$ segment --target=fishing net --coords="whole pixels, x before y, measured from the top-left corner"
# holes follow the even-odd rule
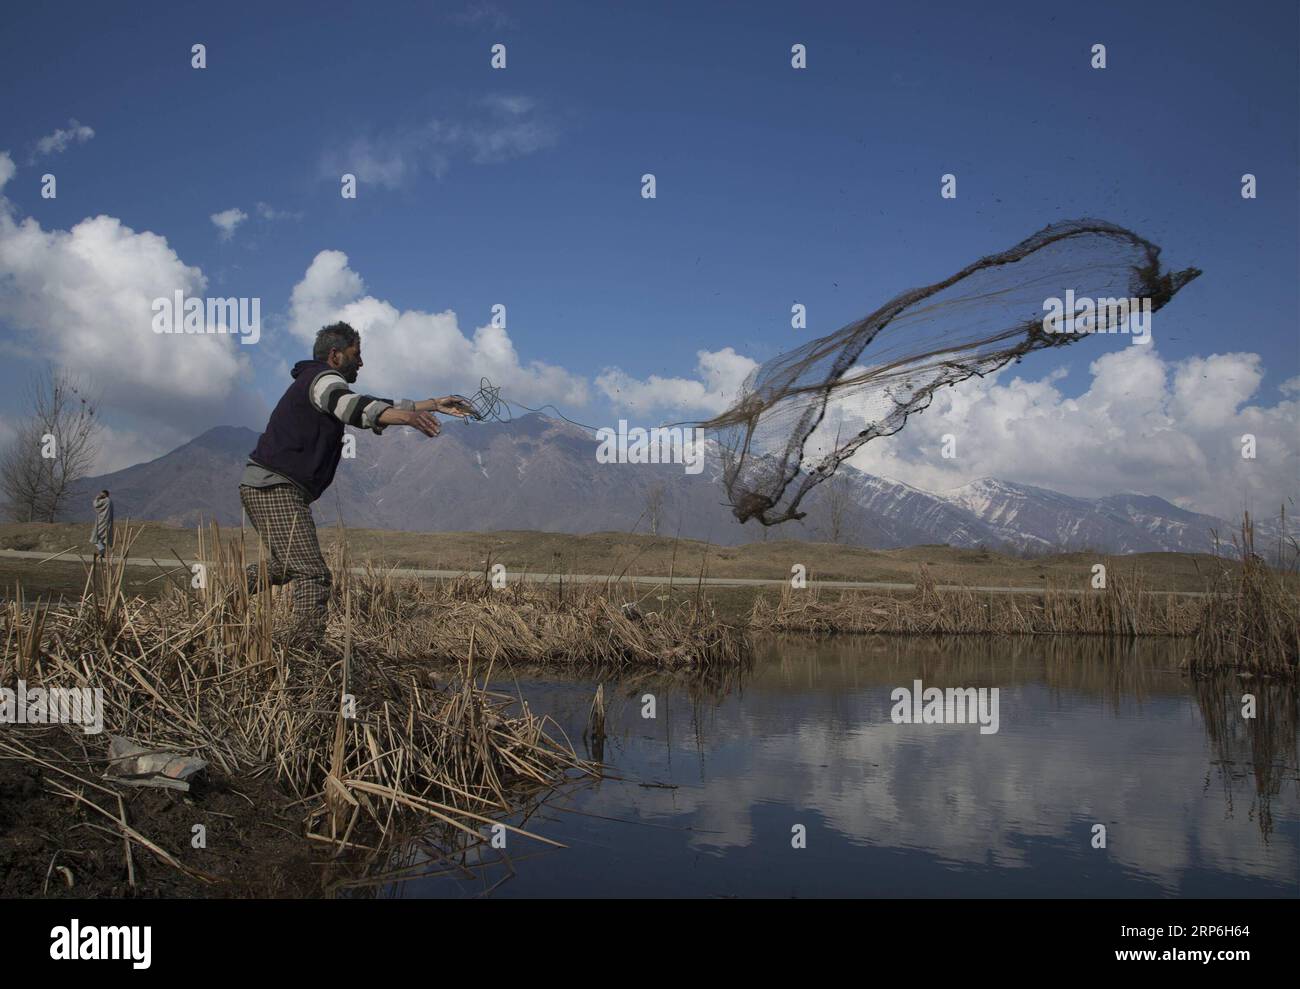
[[[1161,273],[1158,246],[1119,226],[1096,220],[1074,220],[1051,225],[1006,251],[979,260],[939,283],[905,292],[871,314],[831,334],[765,362],[749,375],[734,406],[703,424],[720,443],[728,498],[739,521],[756,518],[766,526],[804,517],[799,503],[866,442],[901,431],[909,416],[928,407],[936,390],[975,376],[983,376],[1034,350],[1068,345],[1092,333],[1141,333],[1133,314],[1120,300],[1150,300],[1151,313],[1163,307],[1199,270]],[[1070,301],[1070,291],[1078,307],[1045,325],[1047,299]],[[1079,300],[1100,300],[1091,315]]]

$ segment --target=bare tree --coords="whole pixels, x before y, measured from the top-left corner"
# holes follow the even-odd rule
[[[100,425],[96,415],[96,404],[79,380],[65,372],[50,368],[43,377],[31,380],[28,391],[28,416],[19,422],[12,440],[0,455],[0,490],[8,515],[15,520],[53,522],[65,510],[72,486],[88,475],[97,453]]]
[[[823,484],[822,500],[826,515],[826,530],[830,543],[842,543],[848,534],[854,504],[848,478],[843,474],[837,474]]]
[[[646,496],[646,506],[645,510],[651,534],[657,536],[662,521],[665,501],[665,489],[663,484],[657,483],[648,489]]]
[[[14,521],[35,521],[46,512],[46,493],[50,487],[48,477],[50,471],[48,463],[40,457],[41,430],[34,421],[24,421],[18,425],[14,435],[0,454],[0,493],[4,497],[5,514]]]

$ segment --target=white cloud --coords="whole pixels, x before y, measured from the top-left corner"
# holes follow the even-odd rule
[[[683,414],[690,413],[717,414],[735,399],[747,375],[757,366],[757,362],[727,347],[717,351],[697,351],[697,378],[651,376],[644,380],[635,379],[618,368],[607,368],[597,376],[595,383],[617,409],[625,409],[634,414],[645,415],[657,410]]]
[[[338,318],[336,314],[346,305],[361,296],[365,288],[362,278],[349,268],[347,255],[340,251],[327,250],[318,253],[299,282],[292,289],[290,303],[291,331],[304,339],[312,339],[320,328]]]
[[[485,111],[473,120],[434,119],[412,129],[355,138],[343,152],[330,152],[322,160],[322,173],[334,179],[345,173],[353,173],[361,182],[389,189],[399,189],[420,174],[427,172],[441,178],[455,162],[494,163],[528,155],[554,145],[558,132],[550,122],[536,114],[534,101],[527,97],[496,95],[483,98],[478,105]]]
[[[535,106],[535,101],[531,97],[516,95],[493,94],[483,98],[483,105],[509,116],[520,116],[529,113]]]
[[[72,143],[84,143],[95,137],[95,132],[90,126],[82,125],[72,118],[67,129],[56,129],[53,133],[38,139],[35,146],[36,150],[32,160],[38,157],[62,152]]]
[[[216,213],[210,215],[210,220],[219,229],[219,240],[226,241],[231,239],[239,225],[248,219],[248,214],[236,207]]]
[[[205,428],[229,420],[223,405],[248,376],[247,362],[236,341],[221,335],[159,335],[152,331],[152,300],[182,291],[188,296],[202,296],[207,282],[200,268],[185,264],[161,235],[131,230],[118,219],[104,215],[86,218],[67,230],[44,230],[33,217],[16,218],[14,205],[3,196],[4,185],[15,174],[11,157],[0,151],[0,318],[11,331],[4,340],[10,353],[39,361],[50,361],[87,380],[110,406],[141,410],[176,427],[191,423]]]
[[[165,454],[191,439],[190,435],[152,428],[145,432],[119,426],[104,430],[100,437],[98,453],[92,473],[97,475],[109,473],[152,460]]]
[[[302,218],[303,214],[300,212],[294,212],[276,209],[264,202],[257,202],[256,207],[258,215],[262,218],[269,221],[274,221],[284,219],[290,219],[297,220]]]
[[[930,409],[913,416],[900,434],[867,443],[850,462],[853,466],[935,492],[956,487],[985,475],[1089,497],[1130,491],[1161,496],[1187,509],[1233,518],[1248,504],[1252,510],[1274,514],[1284,497],[1300,494],[1300,455],[1297,438],[1300,410],[1295,379],[1282,387],[1284,398],[1273,405],[1252,404],[1264,375],[1261,357],[1250,353],[1227,353],[1167,362],[1151,347],[1126,347],[1100,356],[1089,365],[1091,384],[1078,398],[1067,398],[1057,386],[1066,373],[1060,368],[1034,381],[1012,374],[1012,367],[938,392]],[[1242,435],[1255,434],[1259,451],[1255,460],[1242,459]],[[944,433],[955,436],[957,457],[946,461],[939,455]]]
[[[518,21],[505,11],[495,4],[487,2],[470,3],[465,10],[451,15],[451,19],[455,22],[475,27],[481,25],[490,26],[495,29],[510,28],[518,28]]]
[[[366,294],[363,279],[348,266],[348,257],[340,251],[321,251],[291,293],[290,331],[309,345],[322,325],[342,319],[362,333],[363,377],[357,387],[391,397],[424,398],[447,392],[474,393],[482,375],[501,387],[504,399],[536,407],[549,401],[568,407],[587,403],[587,382],[562,368],[539,361],[522,363],[506,330],[488,325],[477,327],[469,337],[460,331],[457,315],[450,310],[439,313],[399,309],[390,303]]]
[[[854,467],[931,491],[945,491],[985,476],[1034,485],[1085,498],[1129,492],[1157,495],[1187,509],[1233,519],[1246,506],[1267,516],[1276,513],[1283,499],[1300,494],[1300,376],[1279,385],[1283,398],[1269,407],[1256,399],[1264,374],[1262,358],[1252,353],[1228,353],[1165,362],[1153,347],[1126,346],[1091,361],[1088,391],[1071,399],[1058,386],[1069,373],[1061,366],[1036,379],[1014,376],[1015,366],[938,391],[930,408],[912,416],[901,433],[869,442],[849,461]],[[729,405],[755,362],[729,348],[714,352],[700,351],[696,377],[633,378],[617,368],[604,370],[594,382],[616,407],[638,414],[661,412],[668,418],[717,414]],[[836,435],[851,436],[870,418],[853,396],[833,402],[808,449],[828,450]],[[1256,436],[1257,459],[1242,459],[1242,435]],[[957,457],[946,460],[940,455],[945,433],[955,437]]]

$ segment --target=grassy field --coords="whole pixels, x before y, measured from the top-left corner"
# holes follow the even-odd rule
[[[925,564],[935,583],[980,586],[1089,588],[1092,566],[1101,561],[1138,576],[1149,590],[1203,591],[1213,576],[1237,572],[1236,563],[1207,554],[1147,553],[1107,558],[1104,554],[1072,553],[1027,560],[983,550],[930,545],[890,550],[875,550],[825,543],[774,540],[737,547],[712,546],[697,541],[618,533],[574,535],[526,531],[429,533],[323,529],[319,533],[326,553],[342,538],[356,563],[370,561],[404,567],[481,572],[490,564],[501,563],[511,572],[697,576],[789,579],[794,563],[806,566],[809,579],[914,583],[920,564]],[[70,547],[85,552],[87,527],[82,524],[0,524],[0,548],[56,553]],[[197,531],[145,522],[130,555],[174,562],[174,556],[192,559],[198,550]],[[80,566],[51,563],[35,569],[24,560],[0,559],[0,583],[11,588],[16,577],[33,588],[42,583],[67,591],[67,580],[85,572]],[[156,575],[141,571],[128,579],[135,586],[152,580]],[[254,551],[255,535],[249,530],[249,550]]]

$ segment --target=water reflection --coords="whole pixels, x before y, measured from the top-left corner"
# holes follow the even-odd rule
[[[1099,639],[949,639],[777,637],[759,642],[753,667],[729,680],[690,685],[657,676],[604,682],[607,733],[602,752],[612,778],[558,792],[529,811],[528,827],[571,847],[547,852],[520,840],[508,859],[485,848],[471,852],[475,872],[404,884],[396,895],[562,895],[1295,896],[1300,862],[1300,783],[1297,772],[1297,705],[1294,687],[1228,678],[1195,681],[1180,674],[1181,644],[1173,641],[1116,642]],[[893,724],[890,691],[919,679],[928,687],[999,687],[1000,731],[982,736],[976,725]],[[552,714],[572,740],[581,738],[597,682],[515,671],[531,709]],[[1241,718],[1242,694],[1257,696],[1257,718]],[[806,828],[807,848],[791,848],[792,827]],[[1106,848],[1092,847],[1097,824],[1106,827]],[[642,718],[646,695],[654,695],[656,718]]]
[[[1266,840],[1274,828],[1272,802],[1289,782],[1293,788],[1300,774],[1297,757],[1297,691],[1283,683],[1225,677],[1194,681],[1194,688],[1215,757],[1215,765],[1229,813],[1234,812],[1234,796],[1240,790],[1248,788],[1254,798],[1247,813],[1256,820]],[[1257,716],[1248,719],[1242,715],[1252,697]]]

